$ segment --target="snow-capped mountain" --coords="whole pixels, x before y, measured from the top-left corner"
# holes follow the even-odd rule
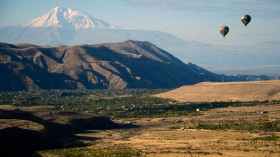
[[[29,43],[39,45],[68,45],[91,44],[103,43],[120,42],[127,40],[133,40],[148,41],[155,44],[160,47],[166,46],[171,47],[184,45],[186,41],[164,32],[158,31],[153,31],[141,29],[133,28],[121,27],[108,23],[101,19],[96,18],[86,13],[81,12],[68,8],[60,7],[56,7],[47,13],[33,20],[22,26],[12,27],[5,27],[0,29],[0,42],[15,43]]]
[[[96,28],[100,29],[109,28],[113,29],[120,28],[104,21],[100,19],[98,19],[86,13],[84,13],[68,8],[60,7],[56,7],[49,12],[33,20],[25,25],[25,26],[32,27],[49,27],[66,28],[83,29],[92,28]]]
[[[279,75],[280,64],[279,60],[280,52],[279,42],[274,42],[260,43],[255,45],[237,46],[224,46],[214,45],[192,41],[186,41],[165,32],[141,29],[121,27],[108,23],[101,19],[96,18],[86,13],[80,12],[69,8],[58,7],[22,26],[0,28],[0,42],[11,43],[28,43],[38,45],[74,45],[87,44],[110,43],[121,42],[127,40],[131,40],[148,41],[168,51],[183,61],[189,61],[219,73],[225,73],[229,71],[229,68],[234,70],[229,74],[240,73],[236,70],[247,68],[254,69],[251,74],[265,74],[269,71],[274,74],[276,69],[278,68],[277,75]],[[258,67],[269,67],[264,70]],[[254,72],[259,69],[261,69],[258,73]],[[244,74],[249,73],[246,70]],[[225,67],[228,69],[220,69]]]

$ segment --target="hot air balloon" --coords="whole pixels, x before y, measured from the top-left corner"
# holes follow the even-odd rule
[[[224,38],[226,36],[229,31],[229,28],[226,26],[222,26],[219,28],[219,32],[223,35]]]
[[[241,17],[241,20],[245,26],[246,28],[246,26],[251,20],[251,16],[249,15],[245,15]]]

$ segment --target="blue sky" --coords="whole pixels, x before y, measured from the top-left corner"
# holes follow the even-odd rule
[[[67,7],[84,12],[88,13],[95,17],[100,18],[112,24],[121,26],[141,28],[151,30],[157,30],[166,32],[186,40],[194,40],[214,44],[227,45],[252,44],[267,41],[280,41],[280,0],[0,0],[0,27],[12,25],[24,24],[58,6]],[[217,30],[221,25],[227,25],[231,30],[224,40]],[[245,14],[249,14],[253,19],[246,29],[241,22],[240,17]]]

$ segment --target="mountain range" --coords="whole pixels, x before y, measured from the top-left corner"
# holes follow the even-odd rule
[[[0,42],[9,43],[28,43],[38,45],[49,45],[53,46],[62,45],[70,45],[91,44],[110,43],[121,42],[128,40],[148,41],[163,49],[164,49],[184,62],[191,62],[217,73],[221,73],[229,75],[236,74],[267,75],[274,76],[274,78],[280,78],[280,64],[279,60],[280,56],[280,43],[274,41],[258,43],[253,45],[226,46],[209,44],[196,41],[186,41],[170,34],[164,32],[134,28],[130,28],[113,25],[101,19],[92,16],[86,13],[80,12],[69,8],[57,7],[47,13],[23,25],[17,26],[11,26],[0,28]]]
[[[268,77],[259,77],[246,75],[238,76],[232,76],[218,75],[210,72],[194,64],[190,63],[186,64],[167,52],[148,42],[130,41],[124,41],[126,42],[89,45],[63,46],[38,46],[30,44],[12,44],[0,43],[0,90],[4,91],[17,90],[57,89],[112,89],[135,88],[173,88],[188,84],[193,84],[204,81],[244,81],[264,79],[271,79]]]

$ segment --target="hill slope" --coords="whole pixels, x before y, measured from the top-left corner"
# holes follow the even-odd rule
[[[200,82],[210,80],[223,81],[241,81],[255,80],[260,79],[254,76],[229,76],[217,75],[195,65],[190,63],[186,64],[165,51],[148,42],[132,41],[125,41],[127,42],[104,44],[50,47],[48,46],[44,47],[28,44],[19,44],[15,45],[0,43],[0,90],[25,90],[48,89],[88,89],[107,88],[111,89],[134,88],[173,88],[188,84],[194,84]],[[265,77],[262,79],[270,79]]]
[[[0,28],[0,42],[11,43],[29,43],[39,45],[68,45],[91,44],[121,42],[127,40],[133,40],[148,41],[166,50],[185,62],[192,62],[216,73],[225,74],[240,74],[263,75],[273,76],[275,78],[279,78],[280,68],[280,64],[279,60],[280,54],[280,44],[276,41],[268,41],[252,45],[247,45],[227,46],[207,44],[196,41],[186,41],[173,35],[161,31],[140,29],[136,28],[131,28],[114,25],[103,20],[92,16],[88,14],[68,8],[60,7],[56,7],[48,12],[28,22],[24,25],[14,26],[9,26]]]
[[[35,45],[25,44],[15,45],[0,43],[0,90],[24,90],[47,89],[85,89],[108,88],[112,89],[129,88],[172,88],[188,84],[192,84],[203,81],[205,76],[198,75],[203,71],[214,77],[214,74],[201,69],[197,70],[191,66],[182,62],[168,53],[160,49],[148,42],[126,41],[126,42],[111,44],[88,45],[49,47],[40,47]]]
[[[206,102],[223,101],[227,102],[228,101],[253,101],[276,100],[280,100],[280,83],[279,79],[274,81],[264,81],[242,82],[229,82],[213,83],[205,82],[193,85],[188,86],[184,86],[174,90],[168,92],[155,95],[157,97],[169,98],[174,99],[178,101],[185,102]]]

